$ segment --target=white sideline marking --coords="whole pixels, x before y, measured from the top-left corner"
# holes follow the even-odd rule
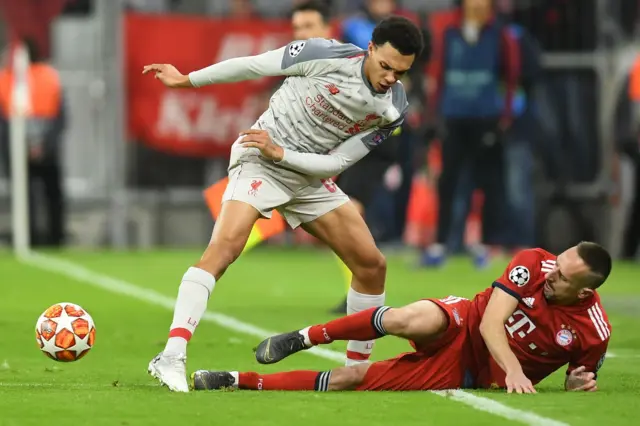
[[[629,353],[629,351],[624,351],[624,349],[622,353],[607,351],[606,354],[606,358],[616,358],[621,359],[636,358],[640,358],[640,354],[636,353]],[[615,349],[617,350],[621,350],[623,349],[617,348]]]
[[[36,268],[58,273],[74,279],[106,290],[110,292],[124,295],[141,300],[173,311],[175,300],[150,289],[145,289],[128,282],[95,272],[73,262],[50,256],[32,252],[31,254],[21,257],[20,261]],[[489,398],[482,397],[460,390],[453,390],[449,391],[432,391],[435,395],[451,398],[479,410],[514,421],[520,422],[532,426],[569,426],[566,423],[540,416],[530,412],[509,407]],[[208,311],[203,315],[203,319],[215,323],[223,328],[257,337],[262,339],[278,333],[260,328],[226,315]],[[315,347],[307,351],[319,357],[341,363],[345,363],[345,355],[335,351]]]
[[[61,384],[57,383],[20,383],[0,382],[0,388],[44,388],[67,389],[75,389],[90,390],[94,389],[96,390],[108,388],[122,388],[131,389],[135,388],[158,387],[158,384],[149,383],[147,384],[128,384],[124,383],[112,384],[92,384],[70,383]]]

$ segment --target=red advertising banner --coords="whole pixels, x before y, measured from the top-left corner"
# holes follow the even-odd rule
[[[233,57],[254,55],[283,46],[291,40],[289,25],[287,21],[233,20],[219,20],[179,16],[129,14],[126,18],[126,63],[129,133],[131,138],[159,150],[173,154],[189,156],[228,156],[230,146],[236,139],[241,130],[248,129],[265,109],[272,87],[276,80],[268,78],[246,82],[213,85],[197,89],[168,89],[150,75],[142,75],[142,66],[152,63],[171,63],[184,74]]]

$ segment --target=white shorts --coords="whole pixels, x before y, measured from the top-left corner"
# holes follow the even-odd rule
[[[237,162],[229,167],[229,182],[222,201],[237,200],[250,204],[258,210],[263,217],[270,218],[273,209],[279,211],[290,226],[294,229],[300,225],[312,221],[337,208],[349,201],[348,196],[330,179],[321,179],[303,175],[256,158],[252,161]]]

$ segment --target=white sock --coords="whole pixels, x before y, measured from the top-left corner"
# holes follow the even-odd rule
[[[215,278],[208,272],[196,267],[190,267],[184,275],[180,286],[174,310],[173,320],[170,329],[170,336],[164,350],[164,354],[175,354],[186,353],[187,342],[190,340],[203,314],[206,310],[209,297],[213,290],[215,285]]]
[[[374,307],[383,306],[385,303],[385,293],[378,295],[369,295],[360,293],[350,288],[347,297],[347,314],[350,315]],[[374,340],[368,341],[349,341],[347,347],[347,358],[346,365],[349,366],[368,362],[374,344]]]
[[[304,342],[305,346],[309,348],[313,346],[313,345],[310,340],[309,335],[309,331],[311,327],[309,326],[299,331],[299,332],[304,338]]]
[[[234,378],[234,380],[233,387],[237,388],[239,385],[239,372],[235,371],[231,371],[230,373]]]

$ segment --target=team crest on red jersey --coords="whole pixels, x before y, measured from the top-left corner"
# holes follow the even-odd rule
[[[561,346],[565,347],[570,345],[573,341],[575,337],[575,332],[568,327],[563,324],[561,329],[556,334],[556,342]]]

